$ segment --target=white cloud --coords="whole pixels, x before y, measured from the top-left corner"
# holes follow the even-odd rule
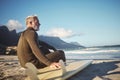
[[[54,28],[49,31],[47,33],[48,36],[60,37],[61,38],[66,38],[74,36],[74,34],[72,30],[68,30],[63,28]]]
[[[12,19],[8,21],[6,25],[7,25],[9,30],[12,30],[17,29],[15,30],[23,29],[23,27],[21,23],[17,20],[12,20]]]

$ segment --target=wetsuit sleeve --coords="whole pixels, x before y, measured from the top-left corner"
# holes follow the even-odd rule
[[[31,49],[32,49],[32,51],[39,61],[43,62],[44,64],[49,65],[51,64],[51,60],[50,62],[49,59],[43,55],[39,48],[38,40],[37,39],[37,33],[34,31],[29,31],[26,36],[26,39],[29,44]]]
[[[39,40],[39,44],[43,46],[48,48],[49,49],[53,49],[55,52],[56,50],[54,47],[43,41]]]

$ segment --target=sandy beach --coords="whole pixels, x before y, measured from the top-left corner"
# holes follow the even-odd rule
[[[120,80],[120,60],[94,60],[92,64],[77,74],[68,79],[69,80],[79,80],[77,79],[82,80]],[[0,55],[0,80],[24,80],[27,76],[25,74],[25,69],[21,67],[17,58],[17,56],[4,56]]]
[[[94,60],[92,64],[83,70],[81,72],[70,78],[67,80],[120,80],[120,60]],[[78,78],[80,79],[77,79]]]

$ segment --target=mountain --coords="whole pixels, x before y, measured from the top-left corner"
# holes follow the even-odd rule
[[[77,42],[70,42],[70,44],[71,44],[79,46],[80,44]]]
[[[120,45],[105,45],[103,46],[96,46],[99,47],[107,48],[112,47],[120,47]]]
[[[2,44],[8,46],[16,46],[19,38],[16,32],[16,30],[9,31],[9,29],[5,26],[0,26],[0,44]]]
[[[76,44],[68,43],[62,40],[58,37],[54,37],[46,36],[39,36],[39,39],[46,42],[51,45],[58,49],[74,49],[83,48],[83,46],[77,44],[76,46]]]
[[[10,46],[17,46],[17,45],[21,32],[17,33],[16,34],[16,30],[14,30],[10,31],[7,27],[8,26],[0,26],[0,53],[2,53],[6,50],[8,50],[6,49]],[[84,47],[79,44],[80,43],[74,42],[75,43],[71,42],[73,43],[68,43],[64,41],[58,37],[54,37],[44,36],[39,36],[39,39],[53,46],[58,49],[75,49],[82,48]],[[11,50],[13,49],[11,48],[10,48]]]

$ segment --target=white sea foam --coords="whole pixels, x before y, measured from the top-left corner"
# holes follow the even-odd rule
[[[69,59],[120,59],[120,48],[88,48],[84,49],[74,50],[65,51],[66,55],[66,58]]]
[[[120,52],[120,50],[114,50],[116,49],[108,50],[104,50],[98,49],[100,50],[87,49],[83,49],[85,50],[77,50],[69,51],[65,51],[65,53],[69,53],[78,54],[85,54],[90,53],[88,54],[93,53],[113,53]]]

